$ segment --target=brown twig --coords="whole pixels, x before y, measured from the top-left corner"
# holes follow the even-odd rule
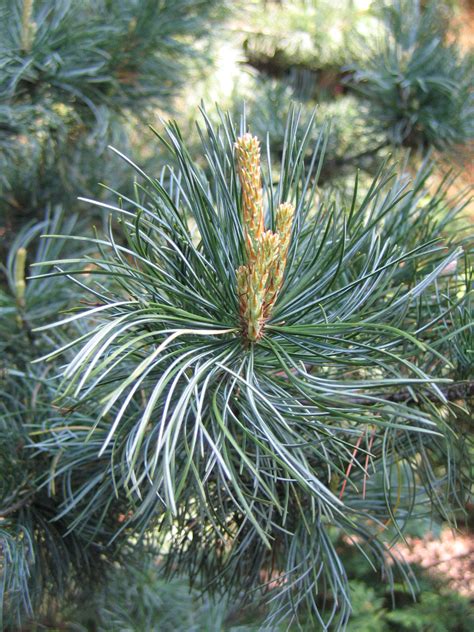
[[[342,499],[344,494],[345,489],[353,466],[360,446],[363,436],[364,435],[360,435],[356,443],[352,453],[351,459],[348,465],[346,472],[345,479],[340,490],[339,499]]]
[[[439,386],[438,388],[447,401],[452,402],[458,400],[474,398],[474,380],[467,380],[450,384],[446,386]],[[407,388],[393,393],[378,393],[385,401],[397,403],[416,403],[419,401]],[[362,397],[353,396],[355,397],[347,397],[346,401],[347,403],[368,405],[377,403]],[[433,402],[441,402],[440,395],[433,391],[426,391],[422,393],[423,398]],[[419,392],[415,394],[420,396],[421,399],[421,395]]]
[[[28,504],[31,500],[35,493],[36,492],[30,492],[25,496],[8,507],[4,508],[0,508],[0,518],[4,518],[8,516],[17,511]]]
[[[474,397],[474,380],[468,380],[451,384],[445,387],[439,387],[441,392],[448,401],[452,401]],[[411,393],[406,389],[389,395],[386,399],[389,401],[404,403],[410,403],[416,401]],[[433,392],[424,393],[424,397],[432,401],[439,401],[439,396]]]

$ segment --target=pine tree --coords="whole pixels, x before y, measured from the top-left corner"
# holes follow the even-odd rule
[[[207,59],[202,45],[226,7],[218,1],[89,0],[82,2],[30,0],[1,3],[0,125],[2,222],[10,245],[0,289],[0,620],[6,630],[65,625],[103,630],[145,626],[174,630],[190,607],[220,630],[230,629],[240,609],[264,616],[263,629],[347,629],[353,597],[360,600],[360,585],[351,581],[342,550],[369,561],[388,591],[403,582],[413,592],[417,583],[410,569],[392,556],[391,547],[412,523],[430,518],[455,524],[463,516],[471,484],[469,423],[473,399],[472,244],[461,220],[466,195],[453,196],[451,175],[433,187],[438,168],[422,155],[432,145],[443,152],[469,138],[469,62],[447,43],[440,5],[420,9],[415,1],[381,6],[390,33],[386,56],[360,56],[354,69],[357,85],[341,83],[349,57],[345,46],[335,51],[323,31],[324,68],[291,70],[293,84],[274,79],[256,88],[244,115],[204,112],[196,140],[171,121],[152,139],[139,129],[156,106],[166,110],[198,64]],[[409,122],[388,96],[396,82],[387,62],[405,46],[403,13],[411,10],[410,89],[429,91],[443,107],[433,108],[421,97]],[[315,112],[307,84],[331,75],[345,96]],[[139,159],[130,139],[130,117],[138,137],[154,160]],[[431,48],[443,78],[432,82],[430,66],[418,63]],[[307,28],[297,11],[322,5],[331,24],[330,2],[298,3],[293,20]],[[398,163],[379,158],[393,143],[400,146]],[[290,104],[295,88],[308,101],[299,109]],[[293,67],[295,50],[287,47],[278,58]],[[401,153],[406,145],[423,150],[408,159]],[[455,77],[458,91],[437,90]],[[78,220],[76,195],[85,192],[96,199],[82,198]],[[116,146],[115,156],[103,153],[108,142]],[[363,118],[365,103],[371,103],[371,117]],[[258,37],[246,45],[249,58]]]
[[[425,190],[430,168],[425,164],[409,187],[406,175],[385,164],[364,195],[355,190],[348,207],[316,187],[323,160],[318,146],[309,169],[304,160],[312,130],[298,136],[298,115],[289,115],[283,160],[277,185],[267,179],[272,166],[263,166],[259,141],[224,117],[218,130],[206,119],[201,134],[208,175],[193,161],[174,122],[161,138],[178,169],[164,170],[157,180],[126,159],[138,176],[134,197],[97,205],[112,212],[108,235],[72,239],[86,247],[86,255],[52,258],[53,271],[35,267],[35,279],[87,290],[91,299],[57,321],[35,328],[34,336],[63,332],[55,350],[46,353],[40,366],[57,363],[60,416],[31,422],[27,440],[34,454],[50,462],[42,492],[52,497],[68,533],[91,544],[81,550],[112,555],[117,543],[145,542],[147,534],[161,553],[161,570],[166,575],[182,574],[216,594],[228,593],[232,600],[262,598],[270,603],[268,624],[303,616],[315,626],[345,628],[351,610],[346,573],[338,555],[338,540],[349,540],[379,569],[390,586],[396,576],[410,582],[409,570],[389,563],[389,542],[400,536],[408,520],[432,513],[453,521],[453,510],[463,508],[467,484],[465,431],[455,425],[461,398],[472,394],[472,357],[457,354],[472,333],[469,323],[470,270],[460,236],[447,241],[443,229],[460,207],[450,209],[443,186],[434,196]],[[35,508],[35,490],[27,507]]]

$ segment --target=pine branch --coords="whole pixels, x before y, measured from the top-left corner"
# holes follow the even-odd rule
[[[445,4],[434,1],[428,2],[424,10],[420,10],[419,3],[412,0],[396,0],[396,2],[382,2],[380,14],[386,30],[381,37],[375,38],[371,35],[365,38],[363,45],[365,54],[360,57],[362,61],[352,64],[348,85],[366,101],[365,117],[369,130],[385,135],[391,143],[426,150],[431,147],[446,151],[467,143],[474,137],[474,128],[472,124],[472,58],[471,54],[462,55],[454,43],[449,43],[449,19]]]
[[[474,397],[474,380],[455,382],[447,386],[439,385],[438,388],[447,401],[452,402],[459,400],[466,400]],[[418,404],[420,400],[413,395],[407,388],[396,392],[379,393],[380,398],[384,400],[397,403]],[[439,394],[432,391],[423,391],[423,398],[433,402],[440,402]],[[367,400],[363,398],[353,397],[349,397],[347,400],[354,404],[366,404]]]
[[[155,179],[125,158],[141,177],[133,197],[121,195],[116,205],[97,202],[117,215],[106,236],[86,239],[97,256],[52,259],[35,278],[52,280],[61,274],[92,296],[84,307],[38,328],[37,333],[72,328],[76,336],[45,356],[46,361],[61,361],[60,403],[82,416],[80,423],[47,424],[35,448],[48,454],[61,452],[61,474],[51,476],[51,483],[67,490],[68,498],[61,515],[69,515],[76,529],[92,532],[107,519],[109,504],[120,498],[119,524],[132,533],[152,532],[167,551],[163,573],[189,572],[191,582],[207,580],[209,589],[234,595],[266,590],[265,579],[275,574],[275,619],[297,615],[300,606],[316,625],[322,620],[314,594],[326,595],[335,586],[331,599],[340,604],[337,625],[342,630],[350,611],[341,563],[328,528],[355,539],[391,578],[381,524],[403,524],[425,509],[427,496],[441,515],[449,516],[465,485],[463,449],[439,407],[421,405],[444,375],[432,361],[464,344],[468,306],[461,310],[463,282],[444,273],[462,254],[454,244],[438,246],[446,218],[437,221],[444,194],[431,195],[424,187],[430,172],[426,164],[408,189],[405,175],[383,166],[361,196],[356,182],[349,209],[331,192],[321,192],[313,183],[323,168],[322,148],[327,138],[320,137],[307,164],[314,119],[299,137],[299,113],[293,109],[288,118],[279,176],[274,185],[261,175],[258,144],[251,135],[240,136],[231,120],[221,114],[222,127],[216,131],[205,114],[201,136],[208,169],[192,159],[177,123],[168,124],[161,139],[176,166]],[[442,385],[449,397],[472,394],[472,382]],[[353,445],[366,459],[363,493],[355,493],[350,479],[363,478]],[[342,499],[337,494],[339,480],[348,480]],[[390,489],[380,489],[380,480],[390,480]],[[396,473],[402,461],[407,476]]]
[[[2,508],[0,506],[0,518],[4,519],[10,515],[18,511],[31,503],[34,496],[35,496],[35,492],[29,492],[28,494],[8,507]]]
[[[446,386],[439,386],[440,391],[448,401],[465,400],[474,397],[474,380],[468,380],[466,381],[457,382]],[[406,390],[387,395],[387,400],[395,402],[416,403],[416,399],[414,399],[412,393]],[[439,396],[432,392],[424,393],[424,397],[434,402],[439,401]]]

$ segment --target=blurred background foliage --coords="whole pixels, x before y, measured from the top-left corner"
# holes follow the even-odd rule
[[[258,605],[243,611],[237,603],[213,602],[200,585],[189,592],[185,577],[166,583],[158,573],[154,543],[131,533],[108,546],[118,520],[126,524],[119,491],[107,507],[107,517],[91,514],[84,493],[74,510],[79,530],[60,514],[73,486],[84,491],[90,480],[101,480],[100,439],[86,441],[89,421],[82,412],[62,409],[55,403],[56,370],[30,361],[69,340],[67,330],[32,331],[81,302],[81,290],[61,277],[42,279],[30,264],[65,257],[66,242],[39,238],[43,233],[68,234],[103,222],[77,196],[108,199],[110,189],[132,194],[128,166],[106,150],[111,144],[158,177],[163,166],[160,146],[153,139],[147,123],[159,128],[161,117],[177,119],[190,147],[200,144],[195,124],[197,107],[203,100],[217,122],[212,105],[216,101],[237,118],[244,106],[254,134],[269,139],[275,166],[282,160],[286,117],[294,101],[300,102],[300,129],[304,128],[317,106],[313,140],[331,122],[320,186],[347,205],[357,171],[361,198],[382,160],[392,154],[412,176],[429,156],[437,168],[426,176],[426,189],[435,191],[445,177],[454,208],[472,181],[473,103],[473,55],[469,47],[472,3],[406,0],[257,0],[249,1],[201,0],[0,0],[0,228],[3,277],[0,288],[0,440],[0,616],[7,630],[66,629],[70,630],[245,631],[260,629],[265,614]],[[419,571],[420,589],[417,603],[402,585],[396,587],[394,598],[347,545],[340,543],[354,602],[348,630],[363,632],[397,630],[436,632],[473,630],[472,595],[455,593],[440,579]],[[460,410],[457,421],[467,438],[462,448],[471,459],[473,350],[471,268],[466,258],[465,287],[439,299],[450,308],[444,327],[462,332],[449,342],[456,379],[472,384],[455,395]],[[472,206],[455,219],[442,203],[429,214],[444,240],[460,237],[467,253],[472,246]],[[51,488],[51,472],[55,473],[63,446],[52,438],[38,451],[47,424],[63,434],[67,419],[68,462],[60,466],[75,472],[57,489]],[[442,514],[408,527],[417,536],[442,527]],[[417,226],[410,237],[416,242],[430,227]],[[97,494],[109,495],[113,480],[102,483]],[[452,164],[460,174],[456,181],[445,174]],[[467,504],[467,522],[472,530],[474,508]],[[88,246],[79,242],[76,255],[81,256]],[[71,333],[80,334],[80,325],[71,322]],[[399,238],[408,239],[401,220]]]
[[[17,230],[19,223],[43,214],[46,206],[51,207],[59,203],[71,211],[77,208],[77,193],[96,189],[99,181],[120,184],[120,166],[102,158],[109,143],[131,152],[136,145],[131,138],[135,130],[150,121],[153,109],[165,108],[167,112],[173,111],[173,100],[186,83],[201,75],[210,61],[211,34],[226,12],[226,5],[218,0],[118,0],[86,0],[82,2],[67,0],[3,0],[0,4],[0,153],[2,221],[6,231]]]

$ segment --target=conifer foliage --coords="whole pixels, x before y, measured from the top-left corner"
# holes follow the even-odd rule
[[[50,470],[47,484],[63,490],[59,516],[93,543],[99,533],[110,531],[111,507],[119,502],[120,514],[112,540],[127,533],[152,533],[163,556],[163,573],[183,573],[212,592],[250,599],[262,593],[270,604],[269,621],[305,617],[323,628],[332,622],[344,629],[350,613],[348,582],[337,549],[338,537],[353,542],[390,583],[396,572],[410,582],[408,570],[390,564],[387,542],[401,533],[409,519],[424,516],[429,498],[432,510],[448,519],[464,501],[466,449],[452,424],[455,411],[447,398],[452,370],[448,349],[464,329],[453,318],[446,334],[446,315],[465,300],[462,245],[440,241],[443,224],[435,213],[447,203],[443,190],[427,198],[424,186],[430,170],[425,166],[413,183],[384,165],[366,193],[359,197],[355,189],[349,209],[317,188],[323,136],[309,168],[304,159],[311,130],[299,137],[297,113],[291,113],[287,125],[284,157],[277,185],[270,182],[266,165],[261,189],[257,140],[225,118],[216,130],[204,116],[202,147],[208,163],[207,176],[190,156],[176,124],[170,123],[161,139],[179,170],[167,169],[156,179],[131,163],[139,178],[133,199],[120,196],[117,204],[97,203],[111,213],[109,234],[84,241],[100,255],[51,260],[57,270],[36,274],[45,280],[64,275],[90,293],[90,305],[38,329],[44,333],[72,327],[78,333],[42,359],[46,366],[60,355],[60,405],[81,415],[85,435],[77,435],[75,417],[61,421],[60,429],[46,421],[35,449],[57,457],[61,466]],[[268,299],[277,268],[283,270],[270,309]]]
[[[473,395],[472,244],[456,223],[467,201],[462,193],[452,198],[451,175],[433,186],[435,166],[420,153],[396,163],[379,157],[386,144],[443,150],[470,138],[468,64],[447,41],[436,6],[420,7],[417,0],[382,5],[390,35],[383,50],[362,59],[352,78],[371,108],[370,122],[359,135],[360,101],[351,96],[335,126],[336,134],[307,106],[281,105],[289,88],[276,86],[270,101],[258,90],[250,116],[202,112],[196,135],[189,138],[175,120],[163,124],[147,138],[143,161],[130,148],[130,119],[151,121],[151,106],[171,109],[171,99],[208,57],[206,44],[228,3],[217,0],[0,0],[0,229],[7,255],[0,269],[0,625],[5,630],[66,627],[68,612],[83,609],[75,629],[136,629],[164,616],[163,630],[175,629],[181,612],[192,605],[220,631],[231,629],[226,612],[256,611],[266,619],[262,629],[344,630],[363,589],[350,576],[342,550],[366,560],[388,591],[401,582],[413,591],[414,574],[390,549],[411,525],[432,518],[453,523],[464,514],[471,482],[469,419]],[[370,154],[370,166],[362,175],[352,167]],[[182,604],[169,616],[175,586]],[[335,173],[342,177],[340,189],[326,185]],[[119,148],[103,156],[108,142]],[[104,577],[112,595],[104,599]]]
[[[390,143],[425,149],[432,146],[442,150],[469,142],[474,136],[474,109],[473,76],[474,66],[472,53],[462,54],[456,44],[448,41],[450,20],[449,9],[441,3],[433,1],[424,6],[419,0],[397,0],[393,2],[380,2],[380,12],[385,28],[378,38],[365,38],[363,44],[368,53],[354,67],[353,86],[367,101],[367,121],[374,131],[386,135]]]
[[[171,100],[208,57],[204,44],[212,28],[225,9],[225,3],[214,0],[80,0],[1,0],[0,6],[0,197],[3,226],[12,230],[19,227],[19,219],[42,218],[46,207],[58,204],[74,206],[78,195],[104,179],[115,185],[119,179],[100,158],[109,142],[126,146],[129,132],[125,124],[132,114],[142,118],[151,106],[169,107]]]

